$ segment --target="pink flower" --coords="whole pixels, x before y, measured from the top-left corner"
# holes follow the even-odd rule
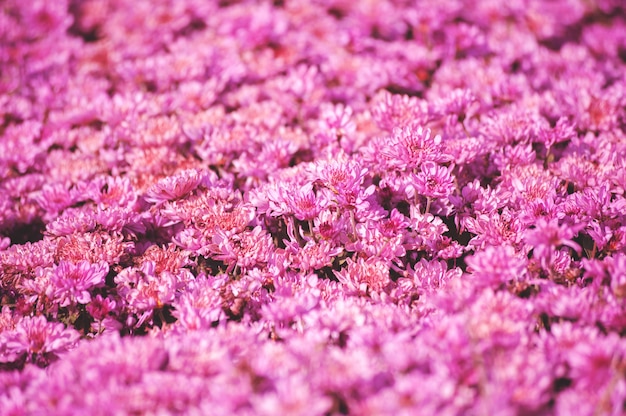
[[[343,248],[334,246],[327,240],[316,243],[309,241],[301,248],[296,242],[291,242],[287,243],[286,251],[290,256],[293,267],[298,269],[303,272],[310,272],[331,265],[336,256],[340,255],[344,250]]]
[[[544,128],[539,131],[538,137],[543,142],[547,149],[551,148],[556,144],[567,141],[576,136],[576,132],[573,124],[565,117],[560,117],[554,128],[550,129]]]
[[[263,305],[261,311],[266,318],[271,322],[281,326],[289,326],[299,321],[305,315],[318,308],[320,300],[320,292],[315,287],[317,277],[314,275],[310,275],[301,280],[300,277],[291,281],[291,275],[284,279],[274,279],[275,291],[272,293],[273,301]]]
[[[455,116],[461,124],[467,119],[471,118],[480,106],[477,98],[470,89],[454,89],[444,97],[441,98],[435,101],[434,107],[435,109],[433,112],[449,116]]]
[[[465,259],[468,266],[468,270],[475,278],[475,282],[481,286],[492,286],[496,289],[500,284],[519,279],[523,276],[525,270],[528,262],[525,256],[521,256],[516,252],[514,248],[508,245],[490,246]]]
[[[274,248],[271,236],[258,225],[252,230],[233,235],[220,231],[216,232],[213,237],[213,241],[209,248],[213,258],[222,261],[228,265],[228,270],[231,271],[236,267],[246,270],[256,265],[267,263],[270,255]]]
[[[58,183],[54,184],[48,184],[44,185],[40,193],[35,198],[35,199],[43,209],[52,214],[55,214],[70,206],[75,202],[72,197],[70,192],[66,184]]]
[[[128,177],[108,176],[104,179],[104,183],[101,187],[95,201],[98,203],[101,208],[115,206],[127,208],[132,208],[137,200],[137,194]]]
[[[54,286],[53,291],[53,295],[60,306],[67,306],[75,302],[83,304],[88,304],[91,300],[89,289],[96,287],[104,283],[105,278],[109,271],[109,266],[106,262],[91,263],[87,261],[80,261],[76,263],[61,261],[51,274],[50,281]]]
[[[528,142],[530,138],[536,137],[539,129],[546,126],[547,122],[536,112],[517,107],[509,106],[506,111],[499,112],[484,120],[484,128],[489,136],[498,141],[501,145],[523,143]]]
[[[478,247],[485,247],[485,245],[492,245],[497,246],[506,243],[517,249],[521,248],[524,235],[524,226],[518,217],[512,211],[505,207],[500,214],[493,212],[489,214],[481,214],[474,218],[467,218],[465,222],[465,226],[468,231],[477,235],[470,240],[470,245]]]
[[[612,280],[610,284],[613,294],[620,299],[626,299],[626,254],[622,253],[619,253],[607,258],[603,261],[607,264],[608,274]]]
[[[314,219],[326,206],[329,202],[322,196],[317,196],[313,190],[313,186],[310,182],[304,185],[304,186],[296,188],[295,187],[285,192],[284,198],[291,211],[298,220],[305,221]]]
[[[471,335],[476,341],[485,346],[513,347],[521,342],[528,336],[529,329],[535,326],[534,315],[534,306],[505,291],[494,292],[493,290],[487,289],[478,295],[478,299],[468,308],[468,329]]]
[[[35,39],[41,36],[50,36],[50,34],[56,34],[64,32],[71,25],[72,19],[68,13],[67,2],[62,1],[57,4],[50,4],[41,0],[36,0],[27,6],[20,8],[22,23],[27,34],[28,38]]]
[[[447,157],[443,151],[441,135],[432,136],[430,129],[410,125],[406,127],[394,129],[392,137],[387,142],[380,154],[388,160],[389,165],[401,170],[413,170],[419,167],[423,163],[427,161],[434,162],[443,162],[447,160]]]
[[[116,301],[109,298],[104,298],[99,294],[94,298],[92,299],[90,303],[87,304],[85,308],[92,316],[96,321],[101,321],[105,319],[109,314],[111,312],[115,310],[117,305]]]
[[[61,236],[70,235],[76,233],[83,233],[91,231],[96,228],[96,220],[94,212],[82,209],[68,208],[62,214],[46,225],[46,229],[47,233],[53,236]]]
[[[535,307],[538,311],[545,312],[548,316],[552,316],[572,320],[584,319],[586,317],[592,317],[592,306],[595,296],[591,290],[579,287],[575,285],[567,288],[561,285],[550,283],[541,286],[541,290],[534,303]]]
[[[338,195],[350,193],[358,193],[358,190],[363,182],[364,178],[368,172],[368,168],[362,167],[355,159],[340,158],[340,160],[324,162],[317,162],[315,166],[315,175],[320,181],[334,193]]]
[[[377,126],[386,131],[392,132],[394,128],[402,128],[414,123],[421,123],[425,124],[429,118],[427,105],[425,101],[421,101],[414,97],[402,95],[391,94],[384,90],[372,99],[373,105],[371,110],[372,116]]]
[[[420,172],[415,175],[412,174],[413,182],[410,186],[419,194],[431,198],[438,198],[445,197],[453,193],[456,186],[454,178],[451,173],[452,167],[447,168],[430,161],[422,163]]]
[[[48,322],[44,316],[37,316],[33,317],[25,317],[20,320],[13,330],[6,330],[0,333],[0,361],[5,362],[9,362],[17,360],[22,354],[26,354],[29,359],[35,358],[35,356],[42,356],[64,352],[74,346],[81,336],[74,330],[66,328],[62,323]]]
[[[547,220],[540,217],[533,229],[528,229],[524,235],[524,241],[533,248],[533,257],[541,261],[542,267],[547,268],[552,258],[554,250],[562,246],[568,246],[580,256],[582,250],[581,246],[572,239],[578,232],[581,226],[574,227],[564,224],[558,225],[558,219]]]
[[[186,291],[177,299],[172,304],[174,308],[173,315],[178,319],[177,324],[189,330],[194,330],[210,328],[213,323],[225,318],[222,309],[223,300],[220,294],[222,287],[227,283],[228,275],[212,276],[199,275],[194,281],[190,283]]]
[[[415,207],[411,207],[411,218],[409,222],[412,231],[409,235],[405,247],[410,250],[416,250],[420,251],[426,249],[426,247],[433,246],[435,242],[439,240],[448,229],[441,218],[429,213],[423,214]]]
[[[204,255],[208,254],[208,247],[212,241],[199,229],[190,227],[191,228],[185,228],[175,235],[171,240],[178,246],[193,253]]]
[[[449,269],[445,261],[420,259],[412,269],[409,266],[405,277],[399,279],[398,284],[404,287],[418,290],[420,293],[433,294],[448,286],[449,282],[459,278],[462,274],[461,270],[457,268],[453,269]]]
[[[313,231],[315,235],[319,235],[322,239],[330,240],[338,243],[347,241],[347,229],[349,222],[348,217],[337,212],[334,212],[328,209],[324,209],[314,220]]]
[[[203,171],[196,169],[188,169],[162,179],[148,189],[144,197],[145,200],[150,203],[161,204],[166,201],[170,200],[175,200],[188,194],[197,188],[201,185],[208,185],[212,180],[212,176],[207,171]]]
[[[621,367],[618,365],[623,364],[623,355],[619,353],[624,351],[626,346],[623,340],[617,334],[613,333],[605,337],[594,340],[581,340],[566,354],[566,358],[571,370],[572,377],[575,381],[576,386],[589,391],[600,391],[607,387],[607,384],[613,379],[621,378]]]
[[[335,105],[326,105],[322,107],[320,117],[320,126],[325,132],[325,133],[338,140],[344,137],[352,135],[356,130],[356,125],[352,119],[353,111],[351,107],[340,104]]]
[[[355,261],[351,259],[347,259],[347,268],[335,273],[338,280],[350,291],[363,294],[370,294],[370,292],[382,292],[385,287],[390,283],[389,274],[389,268],[386,263],[378,260],[374,257],[366,259],[360,258]]]
[[[395,225],[391,225],[389,221],[381,222],[375,220],[357,224],[356,229],[356,234],[357,240],[352,243],[346,244],[346,250],[359,252],[363,254],[367,257],[377,258],[384,261],[389,261],[404,256],[406,253],[403,243],[405,236],[405,231],[399,231],[393,234],[392,231]],[[385,225],[389,227],[381,229]]]
[[[337,203],[342,206],[350,208],[364,209],[367,205],[366,199],[375,192],[375,188],[372,184],[367,189],[362,189],[362,185],[369,170],[353,159],[341,160],[328,162],[318,162],[315,166],[317,178],[331,191]]]
[[[298,376],[294,375],[289,377],[278,379],[273,387],[267,394],[254,396],[253,401],[253,413],[263,416],[269,416],[279,414],[287,414],[297,416],[303,416],[315,414],[321,415],[329,413],[332,406],[332,399],[327,395],[310,384],[308,379],[303,375]]]

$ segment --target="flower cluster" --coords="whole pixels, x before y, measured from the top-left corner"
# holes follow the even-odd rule
[[[622,414],[626,408],[626,10],[622,0],[418,1],[118,0],[3,0],[0,17],[0,414],[277,414],[300,415],[371,414]]]

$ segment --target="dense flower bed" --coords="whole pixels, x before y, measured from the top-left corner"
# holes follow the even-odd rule
[[[210,414],[325,415],[508,414],[619,415],[626,409],[626,10],[622,0],[380,1],[4,0],[0,7],[0,414]]]

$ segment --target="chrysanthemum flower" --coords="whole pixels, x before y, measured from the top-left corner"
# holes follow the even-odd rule
[[[188,194],[201,185],[205,185],[209,183],[211,177],[208,172],[195,169],[189,169],[177,173],[173,176],[169,176],[160,180],[148,189],[144,198],[147,202],[159,204],[169,200],[175,200]]]
[[[109,271],[109,266],[106,262],[92,263],[85,261],[80,261],[76,263],[61,261],[58,266],[54,269],[50,278],[50,282],[54,285],[53,291],[53,295],[56,301],[62,306],[67,306],[74,302],[84,304],[91,302],[91,297],[89,289],[96,287],[104,283],[105,278]]]
[[[419,167],[423,163],[428,161],[433,162],[443,162],[447,160],[447,157],[443,151],[442,140],[441,136],[432,134],[431,130],[420,126],[410,125],[409,126],[400,128],[395,128],[392,135],[382,150],[382,156],[386,158],[390,166],[403,170],[413,170]]]
[[[581,227],[574,227],[564,224],[558,225],[558,219],[547,220],[542,218],[538,220],[534,228],[527,230],[524,238],[525,242],[531,246],[533,250],[533,257],[539,260],[542,264],[542,266],[547,267],[551,259],[555,249],[564,246],[571,248],[573,251],[580,255],[582,250],[581,246],[573,240]]]
[[[67,328],[61,323],[48,322],[44,316],[39,315],[34,317],[24,317],[18,322],[13,330],[6,330],[0,333],[0,361],[5,362],[11,362],[16,360],[21,356],[25,354],[28,359],[40,357],[44,359],[43,363],[46,363],[46,355],[52,354],[52,355],[64,352],[76,344],[79,338],[79,334],[75,330]]]
[[[451,172],[451,167],[445,167],[430,161],[423,163],[420,171],[416,175],[412,175],[412,187],[417,194],[432,198],[439,198],[448,196],[455,190],[455,182]]]

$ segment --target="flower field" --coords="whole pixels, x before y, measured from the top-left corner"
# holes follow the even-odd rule
[[[281,1],[225,0],[1,0],[0,9],[0,415],[232,415],[621,415],[626,413],[626,4],[621,0],[285,0]]]

